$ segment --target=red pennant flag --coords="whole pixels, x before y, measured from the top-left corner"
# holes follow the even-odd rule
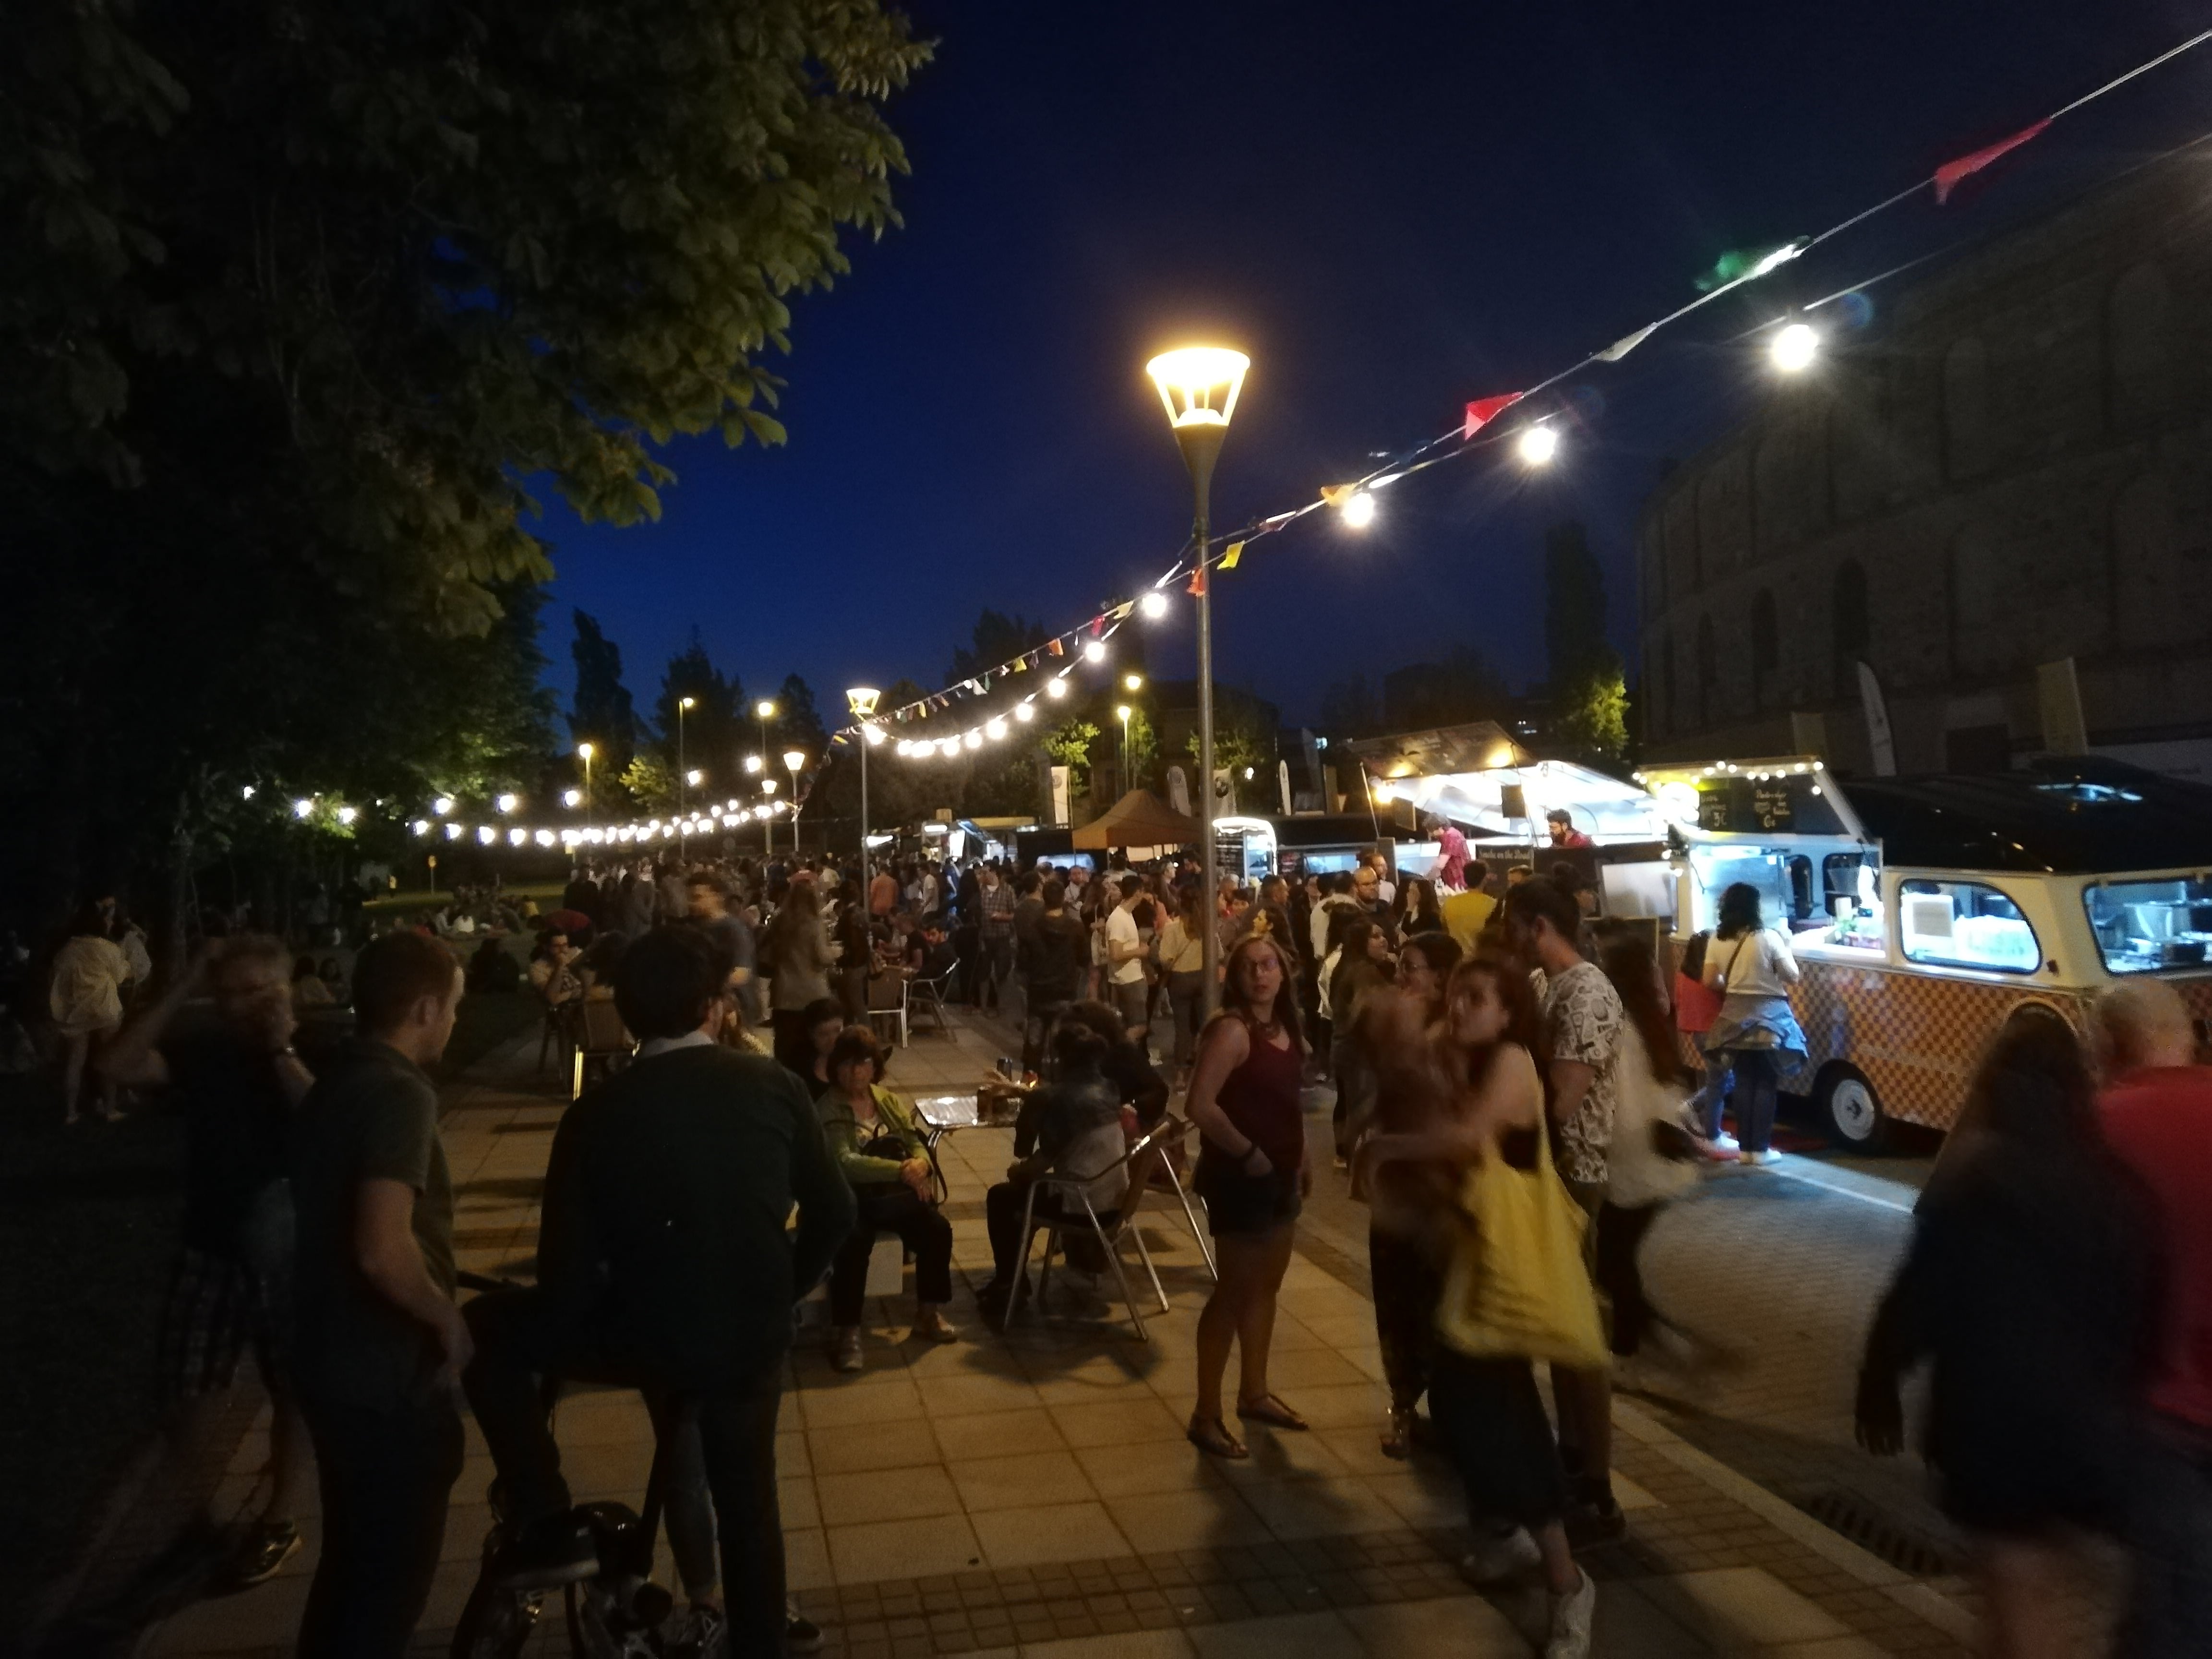
[[[1189,595],[1195,597],[1204,595],[1206,592],[1206,575],[1203,565],[1194,569],[1187,591]]]
[[[1946,163],[1937,168],[1934,175],[1936,198],[1939,204],[1946,204],[1960,182],[1982,170],[2012,150],[2025,144],[2041,134],[2051,123],[2045,118],[1989,146]]]
[[[1105,618],[1102,616],[1094,617],[1089,627],[1094,639],[1101,636]]]
[[[1522,392],[1516,392],[1468,402],[1465,406],[1465,418],[1462,434],[1463,440],[1471,439],[1480,429],[1522,398]]]

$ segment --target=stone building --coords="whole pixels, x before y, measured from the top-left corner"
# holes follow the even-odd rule
[[[2066,700],[2039,696],[2039,668],[2070,660],[2089,749],[2179,775],[2212,778],[2212,155],[2172,157],[1966,255],[1886,300],[1887,316],[1855,335],[1832,329],[1813,368],[1792,378],[1773,374],[1756,417],[1664,480],[1644,508],[1638,570],[1645,752],[1659,759],[1767,755],[1816,746],[1840,769],[1870,769],[1856,664],[1870,665],[1886,696],[1899,770],[1990,769],[2044,747],[2065,747]],[[2040,678],[2063,688],[2063,667]]]

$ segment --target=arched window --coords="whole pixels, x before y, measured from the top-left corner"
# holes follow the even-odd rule
[[[1753,702],[1755,708],[1764,708],[1773,690],[1772,683],[1778,665],[1778,627],[1776,602],[1771,590],[1761,589],[1754,596],[1751,617],[1750,656]]]
[[[1838,568],[1833,579],[1831,604],[1834,666],[1833,696],[1841,699],[1855,695],[1856,684],[1855,663],[1867,655],[1871,639],[1867,581],[1863,568],[1854,560],[1846,560]]]
[[[2108,405],[2114,425],[2128,427],[2163,416],[2171,405],[2174,352],[2169,289],[2161,269],[2155,262],[2144,262],[2131,268],[2115,283],[2106,306],[2106,344],[2108,365]]]
[[[1942,403],[1945,437],[1945,467],[1949,477],[1961,478],[1975,475],[1989,465],[1991,445],[1986,350],[1979,338],[1970,337],[1954,342],[1944,357],[1942,374]]]
[[[1700,729],[1709,728],[1717,717],[1716,697],[1717,674],[1717,658],[1711,616],[1700,617],[1696,635],[1696,664],[1698,720]]]

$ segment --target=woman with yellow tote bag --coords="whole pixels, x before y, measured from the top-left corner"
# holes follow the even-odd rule
[[[1462,1569],[1475,1583],[1503,1583],[1541,1567],[1551,1603],[1544,1659],[1585,1659],[1589,1649],[1595,1584],[1575,1563],[1564,1528],[1569,1498],[1552,1431],[1534,1382],[1533,1361],[1601,1369],[1607,1354],[1580,1243],[1585,1218],[1553,1173],[1545,1133],[1542,1085],[1528,1048],[1537,1021],[1527,978],[1507,964],[1483,957],[1462,963],[1451,976],[1437,1058],[1459,1084],[1460,1109],[1446,1126],[1423,1133],[1375,1136],[1362,1151],[1370,1163],[1444,1158],[1462,1165],[1463,1226],[1442,1296],[1430,1403],[1435,1422],[1464,1483],[1478,1547]]]

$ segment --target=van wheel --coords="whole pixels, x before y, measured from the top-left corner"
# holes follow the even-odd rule
[[[1887,1141],[1888,1124],[1874,1087],[1862,1072],[1849,1064],[1836,1062],[1824,1068],[1817,1079],[1812,1101],[1821,1125],[1837,1145],[1856,1152],[1871,1152],[1881,1150]]]

